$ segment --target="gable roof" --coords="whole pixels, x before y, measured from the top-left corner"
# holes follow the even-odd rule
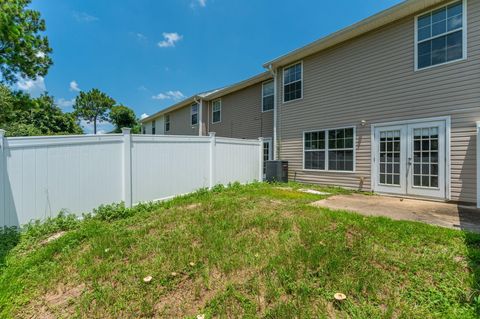
[[[270,67],[275,68],[287,65],[293,63],[306,57],[334,46],[341,43],[359,36],[393,22],[439,4],[447,2],[446,0],[407,0],[401,3],[354,24],[350,26],[311,43],[305,46],[288,53],[268,62],[263,65],[266,69]]]
[[[273,78],[270,72],[267,71],[240,82],[231,85],[223,88],[205,92],[196,94],[181,101],[171,106],[156,113],[145,118],[140,120],[141,123],[147,122],[152,120],[164,114],[189,106],[197,101],[201,100],[208,101],[219,98],[225,95],[238,91],[247,87]]]

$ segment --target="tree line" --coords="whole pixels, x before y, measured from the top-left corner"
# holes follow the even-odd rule
[[[28,93],[13,89],[18,80],[22,78],[35,79],[40,76],[45,76],[53,62],[50,56],[52,52],[48,39],[44,34],[46,25],[39,12],[28,8],[31,0],[0,0],[0,128],[5,129],[8,136],[26,136],[72,134],[83,134],[80,124],[82,120],[93,125],[96,135],[98,122],[107,121],[113,124],[115,133],[121,132],[122,127],[131,127],[134,133],[140,133],[140,126],[134,111],[126,106],[117,103],[114,99],[97,89],[93,89],[87,92],[80,92],[76,98],[71,113],[65,112],[55,103],[54,97],[46,93],[36,98],[31,97]]]

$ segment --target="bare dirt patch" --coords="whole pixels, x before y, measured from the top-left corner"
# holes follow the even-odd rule
[[[229,284],[240,284],[248,281],[254,273],[246,270],[233,272],[227,275],[217,270],[212,270],[207,281],[200,278],[191,278],[186,275],[180,279],[179,283],[174,289],[169,291],[164,294],[154,308],[156,312],[155,318],[179,318],[187,316],[197,316],[211,299],[226,289]]]
[[[65,318],[71,317],[74,313],[74,307],[72,301],[80,297],[87,287],[83,283],[77,286],[72,287],[61,284],[53,291],[47,292],[45,295],[34,301],[24,309],[25,312],[20,315],[30,318],[34,318],[51,319],[60,317]]]

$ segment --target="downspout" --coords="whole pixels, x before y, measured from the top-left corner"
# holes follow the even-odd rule
[[[199,136],[203,136],[202,127],[203,123],[202,119],[203,111],[203,99],[197,100],[197,97],[194,97],[195,104],[196,102],[199,108],[199,112],[198,115],[199,117],[198,122],[199,132]]]
[[[268,68],[274,79],[274,99],[273,120],[273,142],[274,160],[278,160],[278,154],[277,133],[277,103],[277,74],[276,70],[274,70],[272,65],[270,64]]]

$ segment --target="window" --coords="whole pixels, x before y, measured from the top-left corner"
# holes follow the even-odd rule
[[[325,141],[326,137],[325,131],[321,131],[317,132],[311,132],[305,133],[304,150],[304,169],[326,170],[326,145]]]
[[[214,100],[212,104],[212,123],[217,123],[221,122],[221,100]]]
[[[165,123],[164,121],[165,128],[165,132],[169,132],[170,130],[170,115],[168,114],[166,115],[165,116]]]
[[[143,124],[142,129],[142,134],[144,134],[145,136],[146,132],[146,128]]]
[[[152,123],[152,134],[155,135],[156,133],[156,123],[155,119]]]
[[[284,96],[283,101],[286,102],[302,98],[302,62],[296,64],[289,67],[284,68],[283,75],[283,80]]]
[[[269,111],[274,109],[274,81],[271,81],[263,83],[262,88],[262,111],[265,112]]]
[[[199,107],[197,103],[196,103],[191,106],[191,125],[197,125],[198,123],[198,117]]]
[[[338,171],[343,171],[354,172],[354,128],[341,128],[343,129],[323,130],[324,131],[308,132],[304,133],[304,169],[315,170]]]
[[[453,61],[463,59],[465,56],[464,50],[465,46],[464,39],[464,27],[465,22],[463,1],[459,1],[428,13],[418,17],[416,23],[416,41],[417,69],[420,69]]]

